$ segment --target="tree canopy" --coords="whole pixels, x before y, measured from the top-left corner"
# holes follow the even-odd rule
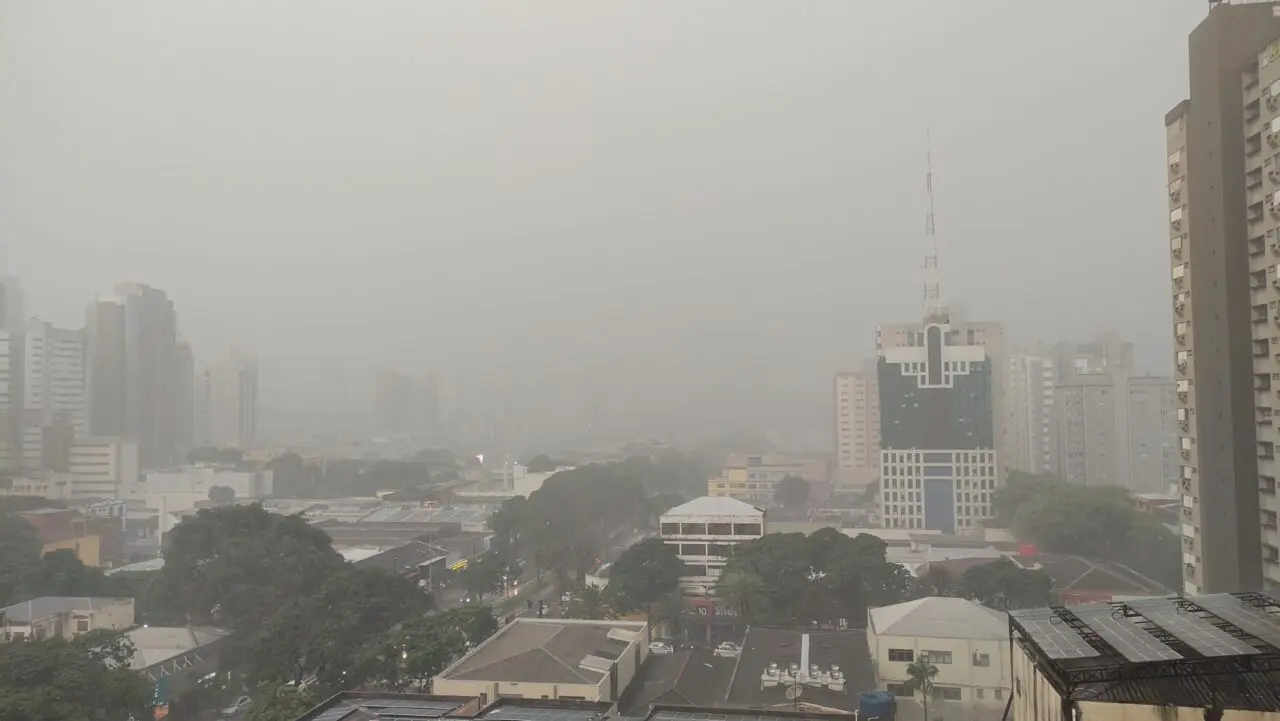
[[[101,569],[87,566],[69,549],[59,549],[42,555],[42,546],[33,527],[19,515],[0,512],[0,607],[42,596],[101,597],[108,596],[129,597],[135,595],[132,579],[105,576]]]
[[[787,476],[777,483],[775,490],[775,502],[784,508],[790,510],[802,509],[808,504],[811,490],[809,482],[799,476]]]
[[[864,617],[868,607],[887,605],[905,600],[912,585],[911,575],[902,566],[885,561],[886,543],[868,534],[850,537],[834,529],[824,528],[808,536],[800,533],[773,534],[736,546],[717,587],[717,593],[730,601],[749,623],[781,623],[836,622],[840,619],[855,621]]]
[[[294,721],[317,704],[318,700],[313,692],[309,689],[277,683],[262,685],[255,697],[255,702],[247,721]]]
[[[531,473],[542,473],[554,471],[562,464],[552,459],[544,454],[539,454],[532,457],[526,465],[527,471]]]
[[[1052,579],[1047,572],[1040,570],[1022,568],[1006,557],[992,562],[972,567],[961,576],[957,589],[957,595],[979,601],[987,606],[1004,610],[1044,607],[1053,604]]]
[[[1017,537],[1035,544],[1041,551],[1082,556],[1091,560],[1120,563],[1153,579],[1170,588],[1177,588],[1181,582],[1180,542],[1177,535],[1156,518],[1135,508],[1125,489],[1110,487],[1092,487],[1071,485],[1049,474],[1034,475],[1012,471],[1006,485],[996,492],[993,504],[999,520],[1008,523]]]
[[[628,548],[610,568],[608,588],[616,602],[626,610],[644,608],[648,614],[649,606],[676,591],[685,566],[672,547],[656,537],[647,539]]]
[[[67,641],[60,637],[45,640],[0,644],[0,717],[6,721],[121,721],[151,717],[152,688],[149,683],[129,667],[135,649],[122,634],[96,630]]]

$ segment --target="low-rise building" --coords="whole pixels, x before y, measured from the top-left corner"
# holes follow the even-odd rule
[[[129,667],[151,684],[155,719],[161,719],[168,715],[169,703],[196,689],[201,679],[216,673],[219,669],[219,660],[224,642],[232,633],[227,630],[209,627],[170,627],[144,626],[129,630],[126,635],[135,650]]]
[[[708,480],[708,495],[714,497],[728,497],[746,501],[761,502],[773,502],[778,482],[789,477],[801,478],[811,483],[827,483],[826,462],[794,460],[775,454],[760,455],[731,456],[717,474]]]
[[[709,594],[725,568],[733,546],[762,537],[765,533],[765,510],[732,498],[702,497],[673,508],[660,516],[660,535],[665,544],[673,548],[685,565],[685,573],[680,582],[681,588],[686,594]]]
[[[924,660],[938,668],[933,695],[942,705],[947,719],[983,721],[999,719],[1006,706],[1011,685],[1007,614],[965,599],[944,597],[928,597],[889,606],[872,609],[868,612],[867,641],[873,661],[878,688],[908,699],[916,696],[908,685],[908,665]],[[1043,718],[1037,716],[1015,718]]]
[[[413,693],[395,693],[375,691],[344,691],[325,700],[299,717],[296,721],[422,721],[430,719],[466,719],[473,721],[600,721],[608,716],[612,704],[570,700],[494,698],[483,695],[471,697]]]
[[[148,508],[170,513],[195,508],[199,502],[210,500],[210,491],[216,487],[229,488],[238,499],[255,499],[270,496],[273,491],[273,473],[268,470],[243,470],[230,466],[203,464],[167,470],[146,472],[141,481],[129,486],[129,498],[143,500]]]
[[[135,621],[135,601],[131,598],[55,597],[39,597],[0,609],[0,636],[5,642],[29,639],[40,640],[58,637],[69,639],[80,634],[99,629],[120,630],[132,627]]]
[[[432,689],[437,693],[452,696],[484,696],[488,698],[553,699],[617,702],[648,654],[650,639],[649,627],[646,622],[565,620],[517,618],[435,677]]]
[[[1129,719],[1207,719],[1272,721],[1280,717],[1280,601],[1259,592],[1141,599],[1112,603],[1013,611],[1010,618],[1013,688],[1010,718],[1064,721],[1081,718],[1122,721]]]

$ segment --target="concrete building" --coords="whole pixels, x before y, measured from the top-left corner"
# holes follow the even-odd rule
[[[443,695],[517,699],[566,699],[617,703],[648,655],[650,639],[649,628],[646,622],[565,620],[517,618],[443,671],[433,681],[433,692]]]
[[[114,295],[99,297],[89,309],[87,318],[90,432],[95,435],[132,438],[139,442],[141,461],[144,468],[155,468],[174,461],[179,452],[182,431],[189,425],[179,418],[189,407],[177,386],[180,368],[176,316],[173,304],[163,291],[135,283],[117,285]]]
[[[925,661],[937,667],[933,708],[949,719],[973,720],[1001,718],[1012,686],[1008,637],[1009,627],[1007,614],[965,599],[944,597],[928,597],[890,606],[872,609],[868,612],[867,639],[879,689],[889,691],[900,697],[911,698],[916,694],[905,686],[909,678],[905,668],[912,662]]]
[[[988,354],[988,346],[999,348],[1000,326],[996,324],[961,329],[953,328],[945,311],[935,311],[909,332],[895,325],[891,334],[881,328],[877,335],[879,358],[878,376],[881,412],[880,511],[885,527],[934,530],[950,533],[978,528],[992,513],[991,502],[1000,478],[996,437],[997,380],[993,373],[1000,361]]]
[[[378,372],[375,381],[375,429],[378,433],[391,435],[425,433],[433,430],[438,426],[439,410],[439,387],[437,377],[429,373],[417,378],[391,371]]]
[[[1271,417],[1277,398],[1271,373],[1276,371],[1274,343],[1280,342],[1280,304],[1274,285],[1277,249],[1275,195],[1280,186],[1273,127],[1280,105],[1280,63],[1273,62],[1280,52],[1280,19],[1271,3],[1215,4],[1189,38],[1190,96],[1166,114],[1168,211],[1179,425],[1190,451],[1181,468],[1185,531],[1184,591],[1189,594],[1257,589],[1263,585],[1263,548],[1280,549],[1280,533],[1275,520],[1280,507],[1274,494],[1276,429]],[[1264,564],[1272,585],[1280,576],[1280,561]]]
[[[1125,602],[1015,611],[1010,614],[1013,691],[1010,718],[1064,721],[1081,718],[1120,721],[1128,719],[1229,719],[1265,721],[1280,718],[1280,685],[1275,678],[1280,665],[1280,627],[1276,620],[1280,602],[1259,593],[1248,594],[1136,599]]]
[[[135,600],[130,598],[39,597],[0,609],[0,637],[4,642],[58,638],[68,639],[93,630],[122,630],[132,627],[135,622]]]
[[[204,435],[199,440],[200,445],[224,448],[250,449],[257,443],[258,407],[258,367],[256,358],[235,353],[230,359],[213,365],[204,371],[199,391],[203,396],[197,404],[206,417],[196,425],[204,429]]]
[[[128,631],[125,636],[135,649],[130,668],[151,684],[155,718],[160,719],[168,715],[168,707],[171,702],[198,688],[201,681],[220,670],[220,657],[226,640],[232,633],[227,630],[210,627],[171,627],[143,626]]]
[[[738,500],[730,498],[702,497],[673,508],[660,516],[660,535],[665,544],[674,548],[685,565],[685,574],[679,583],[685,594],[706,595],[711,592],[727,564],[733,546],[762,537],[766,533],[765,511]]]
[[[87,437],[74,439],[70,446],[66,477],[70,483],[70,493],[72,498],[120,499],[132,485],[141,479],[141,470],[138,442],[131,440],[112,438]]]
[[[240,470],[230,467],[210,465],[195,465],[160,471],[149,471],[144,473],[141,482],[133,484],[128,490],[129,498],[143,500],[147,507],[169,513],[195,508],[199,502],[209,500],[211,490],[216,487],[230,488],[238,499],[257,499],[269,496],[273,493],[273,473],[267,470]]]
[[[22,460],[22,431],[24,364],[24,340],[25,308],[24,295],[20,282],[12,276],[0,275],[0,469],[20,467]]]
[[[22,432],[23,464],[25,468],[64,471],[56,461],[65,453],[66,444],[73,438],[86,435],[88,427],[84,331],[56,328],[45,322],[34,320],[27,323],[24,340],[25,372]]]
[[[748,455],[734,455],[730,456],[717,474],[708,480],[708,495],[714,497],[725,497],[752,502],[771,503],[774,499],[778,483],[788,477],[802,478],[811,484],[826,482],[826,464],[821,462],[794,460],[778,454]]]
[[[1036,353],[1020,353],[1009,357],[1007,366],[1004,413],[1008,442],[1005,468],[1033,473],[1041,473],[1053,470],[1057,463],[1054,420],[1054,389],[1057,377],[1056,361],[1052,355]]]
[[[1052,470],[1066,481],[1080,485],[1121,487],[1135,493],[1161,492],[1177,479],[1174,438],[1174,380],[1152,376],[1132,376],[1123,371],[1068,373],[1054,388],[1056,415],[1051,425],[1055,429],[1058,463]]]
[[[836,439],[837,469],[835,481],[844,486],[864,487],[878,479],[880,441],[878,388],[875,363],[868,360],[861,371],[837,374],[835,381]]]

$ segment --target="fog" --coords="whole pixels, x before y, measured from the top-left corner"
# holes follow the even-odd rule
[[[368,413],[374,370],[437,371],[453,406],[503,416],[511,426],[548,433],[585,396],[605,405],[618,433],[678,434],[827,426],[832,374],[872,355],[876,323],[912,321],[920,316],[926,129],[931,131],[944,294],[975,318],[1003,320],[1016,341],[1083,339],[1110,327],[1136,341],[1143,366],[1167,373],[1170,343],[1163,114],[1186,94],[1186,35],[1207,9],[1199,0],[1057,3],[658,1],[421,2],[143,1],[104,3],[0,1],[0,236],[6,269],[23,279],[30,314],[78,327],[87,301],[119,281],[138,280],[168,291],[198,358],[249,348],[261,357],[264,423],[358,424]]]

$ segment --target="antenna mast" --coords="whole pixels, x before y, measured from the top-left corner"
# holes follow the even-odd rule
[[[942,302],[941,295],[940,273],[938,265],[938,243],[936,235],[934,207],[934,196],[932,178],[931,143],[930,132],[926,133],[926,157],[927,169],[926,176],[927,210],[925,218],[925,233],[926,253],[924,265],[923,290],[924,317],[926,321],[935,320],[945,322],[948,318],[948,313]]]

